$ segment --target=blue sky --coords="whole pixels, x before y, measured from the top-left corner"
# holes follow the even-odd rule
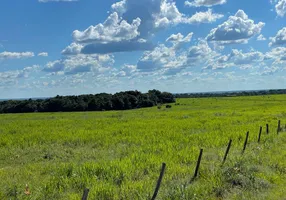
[[[285,88],[286,78],[286,0],[182,0],[178,1],[166,0],[113,0],[105,1],[83,0],[1,0],[0,13],[0,98],[14,98],[47,97],[58,95],[86,94],[104,92],[112,93],[125,90],[139,90],[144,92],[150,89],[157,89],[172,92],[193,92],[264,89]]]

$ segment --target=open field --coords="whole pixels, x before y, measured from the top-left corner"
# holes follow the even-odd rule
[[[286,132],[276,133],[278,118],[284,126],[286,122],[286,95],[281,95],[267,96],[220,98],[190,99],[177,99],[178,106],[173,104],[171,109],[157,109],[157,107],[125,111],[96,112],[12,114],[0,115],[0,199],[72,199],[80,199],[84,188],[90,188],[89,199],[150,199],[153,193],[160,170],[163,161],[167,164],[166,172],[157,199],[235,199],[239,200],[253,199],[286,200]],[[200,148],[204,149],[200,172],[198,179],[189,184],[194,172]],[[226,163],[221,167],[221,162],[230,137],[234,140]],[[243,156],[241,153],[243,146],[246,131],[250,132],[249,143]],[[260,144],[256,143],[260,126],[264,126]],[[31,196],[24,193],[26,184],[30,186]],[[265,132],[265,123],[270,124],[270,132],[268,136]]]

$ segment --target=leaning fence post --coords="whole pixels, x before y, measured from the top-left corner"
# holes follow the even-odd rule
[[[258,139],[258,143],[260,143],[261,136],[262,132],[262,127],[260,127],[260,129]]]
[[[230,139],[230,140],[227,147],[223,160],[223,164],[224,164],[227,158],[227,156],[229,152],[232,142],[232,139]]]
[[[157,196],[158,192],[160,188],[161,183],[163,178],[166,166],[166,164],[164,163],[162,163],[162,167],[159,178],[157,182],[157,184],[153,195],[151,200],[155,200]]]
[[[281,129],[280,127],[281,121],[279,120],[278,122],[277,133],[278,135]]]
[[[82,200],[87,200],[89,191],[90,190],[86,188],[84,191],[82,198]]]
[[[249,134],[249,130],[246,135],[246,138],[244,144],[243,152],[242,152],[243,154],[245,150],[247,145]]]
[[[269,124],[266,124],[266,133],[269,134]]]
[[[193,179],[194,177],[195,179],[198,175],[200,165],[202,157],[203,151],[203,149],[200,149],[200,153],[198,159],[195,171]]]

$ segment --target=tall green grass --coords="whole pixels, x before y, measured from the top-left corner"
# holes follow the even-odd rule
[[[160,170],[162,161],[167,164],[166,172],[157,199],[270,199],[285,199],[286,171],[286,133],[276,134],[277,120],[281,119],[282,125],[286,123],[285,95],[219,98],[191,99],[177,99],[177,105],[173,104],[171,109],[157,109],[157,107],[125,111],[97,112],[12,114],[0,115],[0,199],[80,199],[85,187],[90,188],[89,199],[150,199],[153,193]],[[204,149],[199,178],[189,184],[194,172],[200,147]],[[234,140],[227,160],[223,167],[221,164],[226,147],[230,138]],[[246,131],[250,131],[249,143],[244,154],[241,154],[245,137]],[[257,141],[260,125],[264,128],[260,145]],[[270,135],[265,134],[265,123],[270,124]],[[30,187],[31,195],[24,194],[26,184]]]

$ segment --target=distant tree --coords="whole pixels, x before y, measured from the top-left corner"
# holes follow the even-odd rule
[[[149,90],[148,93],[150,100],[154,102],[155,104],[159,103],[163,103],[161,101],[161,93],[162,95],[161,91],[153,89],[154,90]]]
[[[123,96],[119,94],[115,94],[112,98],[112,101],[113,109],[118,110],[124,110],[125,102],[124,104]]]
[[[162,98],[160,98],[163,104],[164,103],[174,103],[175,102],[175,98],[174,97],[171,93],[165,92],[164,92],[159,96]]]

